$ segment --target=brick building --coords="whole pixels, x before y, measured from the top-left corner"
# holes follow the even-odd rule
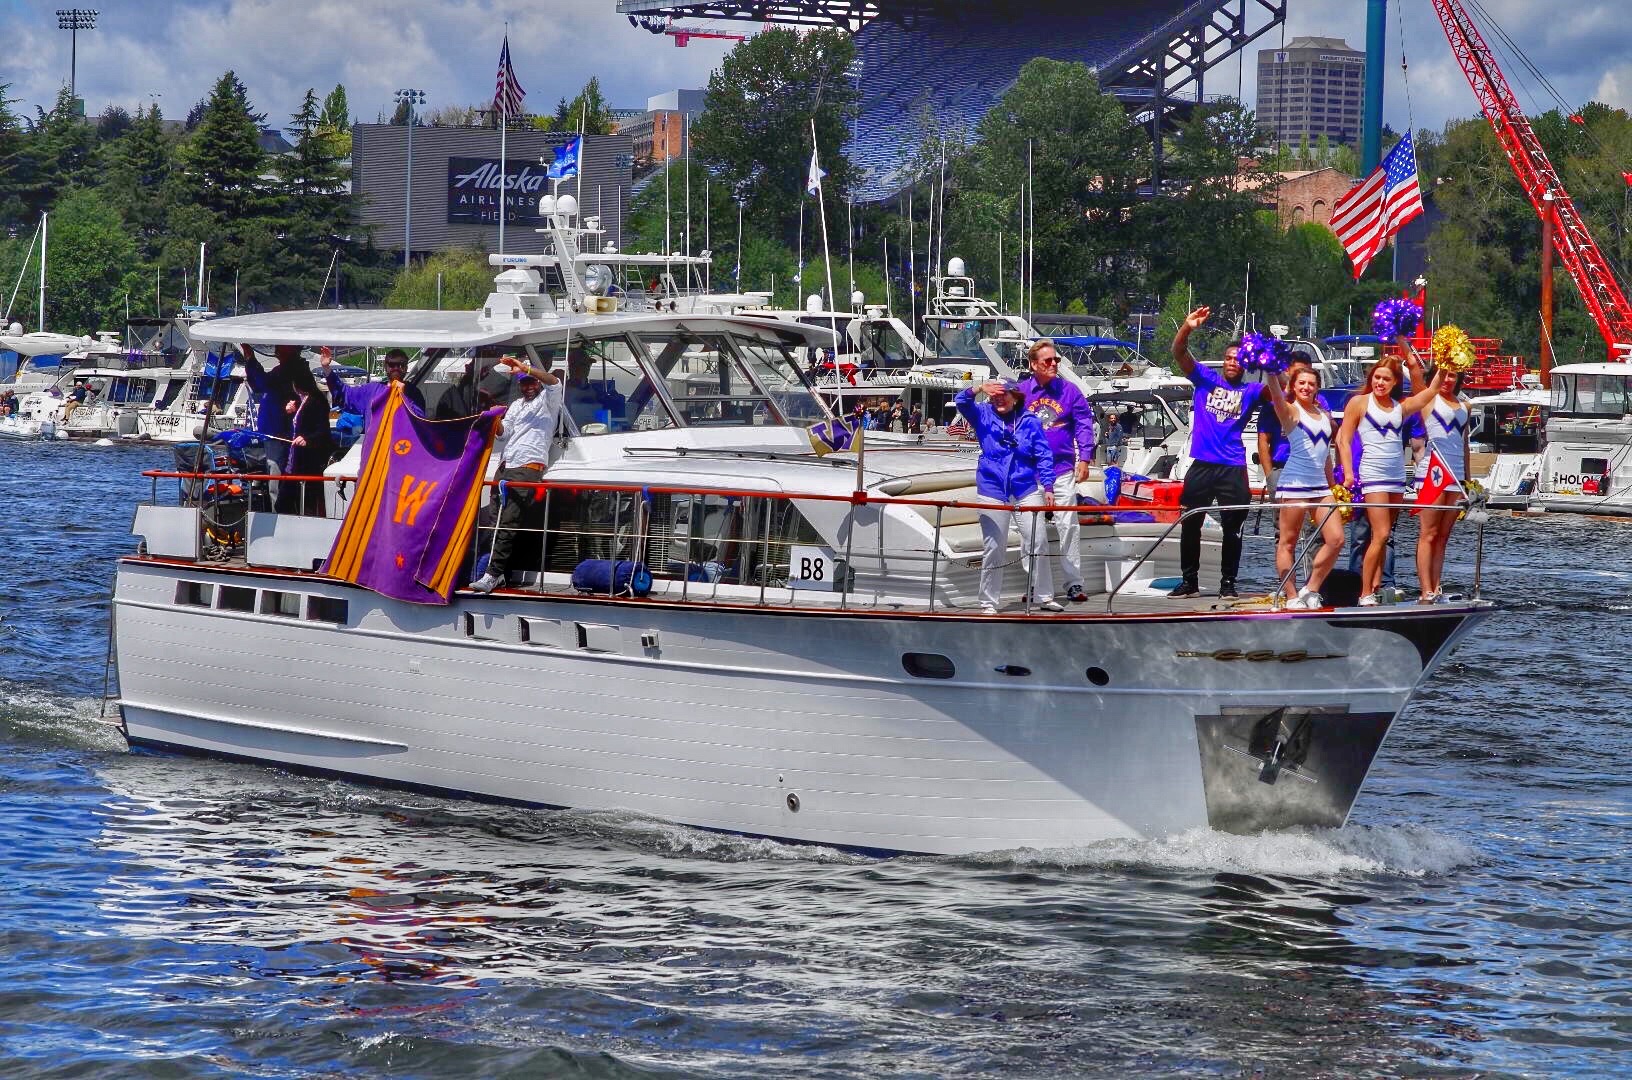
[[[1355,178],[1334,168],[1327,167],[1318,170],[1285,172],[1280,174],[1281,181],[1274,189],[1276,213],[1282,229],[1310,221],[1326,224],[1330,222],[1333,203],[1352,188]]]
[[[685,156],[689,127],[704,111],[704,90],[677,90],[649,98],[644,116],[619,126],[619,132],[632,138],[635,161],[641,167],[661,165]]]

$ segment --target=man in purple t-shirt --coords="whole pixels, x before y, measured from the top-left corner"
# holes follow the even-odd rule
[[[1264,392],[1264,384],[1244,382],[1244,370],[1237,358],[1238,342],[1225,350],[1221,376],[1196,362],[1187,349],[1188,337],[1210,317],[1210,308],[1203,306],[1190,313],[1176,335],[1171,350],[1182,374],[1196,385],[1192,408],[1191,463],[1184,480],[1180,502],[1184,510],[1213,505],[1244,507],[1252,501],[1242,435]],[[1221,511],[1222,536],[1220,597],[1235,597],[1246,509]],[[1205,514],[1185,516],[1181,526],[1180,558],[1182,582],[1168,595],[1179,598],[1199,595],[1200,538]]]
[[[1025,412],[1038,418],[1052,452],[1055,479],[1052,491],[1057,504],[1064,508],[1052,515],[1060,543],[1058,580],[1062,580],[1066,597],[1076,604],[1087,600],[1080,564],[1080,529],[1076,485],[1087,478],[1095,444],[1095,423],[1093,413],[1078,387],[1058,374],[1058,354],[1053,340],[1042,337],[1028,349],[1029,376],[1019,382],[1025,396]]]

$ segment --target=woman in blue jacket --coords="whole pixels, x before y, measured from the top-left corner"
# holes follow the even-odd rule
[[[1042,610],[1057,612],[1064,609],[1053,598],[1052,578],[1047,553],[1045,526],[1040,513],[1011,511],[1009,505],[1053,507],[1054,455],[1038,419],[1024,411],[1025,393],[1016,381],[991,381],[979,388],[987,394],[988,403],[976,402],[974,388],[962,390],[953,401],[971,428],[971,434],[981,447],[976,484],[981,499],[1003,504],[1001,508],[979,511],[984,546],[979,588],[982,614],[997,614],[1004,570],[1008,557],[1010,523],[1017,515],[1022,544],[1022,557],[1028,561],[1031,595],[1039,599]]]

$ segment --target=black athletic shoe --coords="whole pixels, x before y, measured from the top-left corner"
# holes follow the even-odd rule
[[[1186,580],[1166,594],[1171,598],[1181,598],[1194,597],[1200,595],[1200,591],[1197,582]]]
[[[1234,581],[1223,581],[1220,585],[1219,594],[1220,598],[1233,599],[1238,597],[1236,585]]]

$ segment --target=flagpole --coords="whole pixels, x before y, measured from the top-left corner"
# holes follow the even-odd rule
[[[810,122],[813,144],[813,177],[815,181],[821,227],[825,276],[827,285],[829,320],[833,343],[833,357],[836,374],[840,350],[840,344],[834,299],[828,232],[825,216],[825,199],[816,141],[816,131],[813,117]],[[857,491],[862,489],[860,466],[861,457],[858,453]]]
[[[498,249],[501,256],[505,253],[505,221],[507,214],[507,128],[508,110],[507,94],[501,100],[501,169],[499,181]]]

